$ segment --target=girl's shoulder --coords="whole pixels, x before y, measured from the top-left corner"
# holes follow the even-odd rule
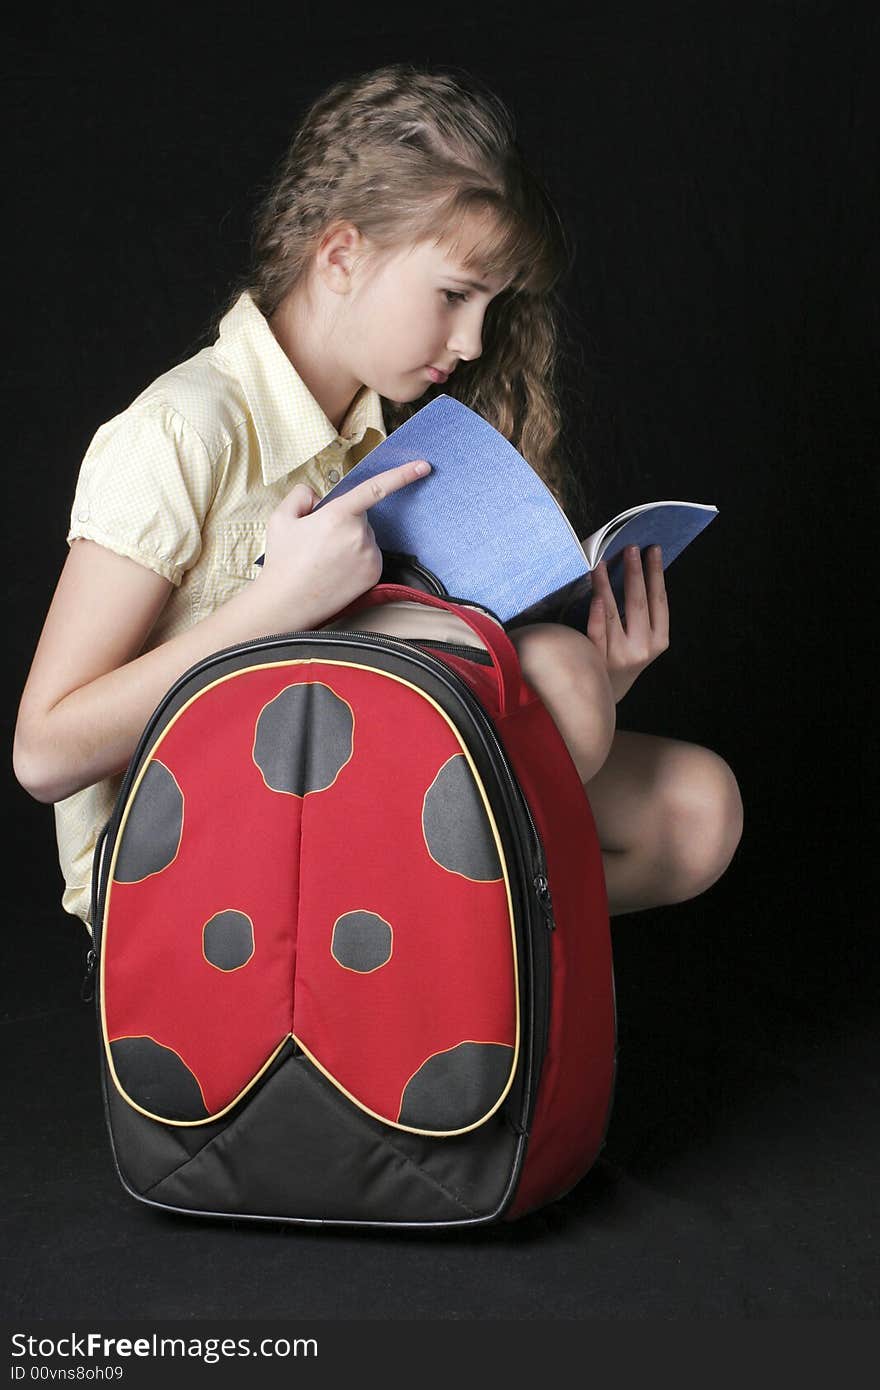
[[[197,437],[213,461],[226,451],[249,417],[248,404],[241,384],[225,360],[212,345],[204,348],[191,357],[169,369],[151,382],[125,409],[102,425],[97,432],[90,448],[107,441],[121,430],[146,427],[176,435],[189,433]]]
[[[200,438],[210,455],[216,456],[226,449],[248,418],[248,404],[242,385],[213,345],[204,348],[193,356],[173,367],[156,379],[132,404],[131,409],[164,411],[192,429]]]
[[[124,409],[98,428],[81,462],[72,505],[68,543],[80,535],[138,561],[179,585],[185,571],[195,564],[200,553],[202,529],[231,459],[237,487],[248,473],[249,451],[229,447],[246,414],[239,385],[217,360],[209,347],[157,377]]]

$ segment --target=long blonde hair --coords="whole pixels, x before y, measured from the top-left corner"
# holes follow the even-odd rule
[[[392,430],[433,397],[445,391],[481,414],[521,451],[564,507],[574,483],[560,457],[561,418],[556,386],[557,331],[554,289],[572,259],[562,224],[543,186],[527,167],[518,144],[513,119],[499,97],[459,69],[426,70],[400,63],[335,83],[307,111],[256,214],[251,272],[243,285],[267,318],[305,274],[324,230],[336,220],[352,221],[381,251],[429,239],[450,240],[468,212],[488,212],[493,231],[477,249],[478,270],[511,282],[487,307],[481,357],[460,364],[447,385],[429,387],[420,401],[402,404],[382,399],[386,425]]]

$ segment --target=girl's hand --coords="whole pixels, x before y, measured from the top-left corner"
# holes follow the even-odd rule
[[[624,582],[626,627],[621,620],[604,561],[593,570],[593,594],[586,634],[599,649],[605,661],[615,701],[619,702],[641,672],[669,646],[669,615],[663,572],[661,546],[653,545],[646,550],[647,587],[638,546],[626,547],[624,554]]]
[[[368,509],[390,493],[416,481],[430,471],[430,465],[420,459],[390,469],[352,488],[312,515],[316,495],[305,484],[297,484],[272,512],[267,525],[265,560],[261,576],[254,582],[269,596],[283,626],[285,613],[292,611],[304,615],[300,620],[305,628],[323,624],[380,580],[384,560],[367,517]]]

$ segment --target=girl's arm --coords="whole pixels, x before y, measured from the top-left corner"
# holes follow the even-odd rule
[[[315,494],[301,484],[293,488],[268,519],[265,563],[261,575],[202,621],[159,646],[139,655],[171,591],[170,581],[134,561],[85,538],[74,540],[55,590],[19,706],[13,749],[14,772],[21,785],[37,800],[51,804],[126,768],[150,715],[178,676],[205,656],[239,642],[272,633],[315,628],[331,618],[381,577],[382,557],[366,517],[368,507],[427,472],[418,462],[405,464],[361,485],[310,516]]]
[[[198,624],[148,652],[138,655],[172,590],[171,582],[127,557],[121,556],[88,539],[74,540],[58,582],[20,702],[13,749],[14,772],[22,786],[40,802],[54,802],[125,768],[151,713],[176,678],[203,656],[271,629],[270,615],[262,621],[260,584],[256,581]]]

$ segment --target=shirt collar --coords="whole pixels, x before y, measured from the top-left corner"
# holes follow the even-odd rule
[[[330,444],[339,443],[346,452],[361,441],[369,428],[384,438],[386,434],[379,393],[365,386],[358,392],[338,432],[324,412],[274,337],[268,322],[246,291],[221,321],[217,349],[235,370],[243,390],[253,421],[260,447],[262,478],[268,486],[307,463]]]

